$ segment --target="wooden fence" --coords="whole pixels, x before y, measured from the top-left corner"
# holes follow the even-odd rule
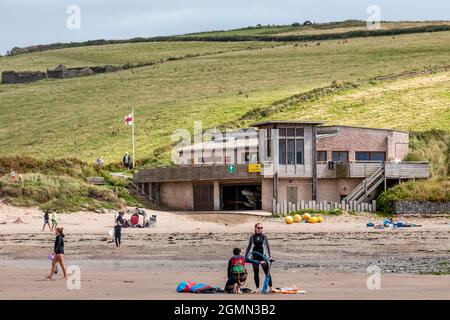
[[[324,211],[322,210],[330,211],[338,208],[345,211],[360,212],[376,212],[376,200],[374,200],[370,203],[366,203],[348,202],[343,201],[339,203],[323,201],[300,201],[296,203],[286,202],[288,201],[277,202],[273,199],[273,214],[285,214],[300,210],[305,210],[309,209],[313,210]]]

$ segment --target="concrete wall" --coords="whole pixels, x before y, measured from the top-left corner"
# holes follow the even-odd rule
[[[348,127],[337,126],[327,128],[335,128],[339,130],[339,133],[335,136],[318,139],[317,144],[317,151],[327,151],[327,159],[332,160],[332,151],[349,151],[349,161],[355,161],[355,151],[373,151],[386,152],[386,160],[402,159],[408,154],[409,134],[406,132],[402,132],[389,130],[364,128]]]
[[[265,211],[272,212],[273,207],[273,179],[263,179],[261,183],[261,190],[262,210]]]
[[[185,210],[186,205],[192,209],[193,207],[193,184],[190,182],[167,182],[165,183],[161,183],[160,192],[160,198],[161,204],[169,209],[174,210]]]
[[[312,179],[304,178],[295,178],[291,179],[279,179],[278,202],[287,201],[287,187],[292,186],[297,187],[297,201],[305,200],[306,201],[312,200]]]
[[[340,195],[348,195],[363,179],[353,178],[355,179],[318,179],[317,194],[317,201],[341,202]]]

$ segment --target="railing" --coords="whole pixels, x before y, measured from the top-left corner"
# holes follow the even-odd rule
[[[330,211],[335,209],[339,209],[352,212],[377,212],[377,207],[375,199],[368,203],[357,203],[356,201],[344,202],[346,201],[339,202],[317,201],[300,201],[296,203],[293,203],[285,201],[277,202],[273,199],[273,214],[285,214],[301,210],[306,210],[308,209],[320,211]]]
[[[368,161],[357,161],[355,162],[338,162],[333,165],[335,166],[330,168],[329,163],[319,162],[317,165],[317,172],[318,178],[364,178],[368,177],[384,166],[382,162]],[[429,171],[429,164],[426,162],[384,162],[385,168],[385,174],[386,178],[398,178],[402,179],[415,178],[427,178],[430,176]]]
[[[134,183],[162,182],[195,181],[224,179],[251,179],[258,180],[262,177],[259,172],[248,172],[248,164],[234,164],[232,169],[227,165],[193,165],[191,166],[187,165],[167,167],[160,167],[148,169],[140,169],[134,179]]]
[[[262,172],[248,172],[248,164],[234,164],[234,170],[231,174],[227,165],[180,165],[168,167],[160,167],[149,169],[140,169],[134,179],[134,183],[159,182],[208,180],[225,179],[238,179],[242,178],[259,180],[262,176],[267,178],[272,177],[275,172],[275,167],[273,162],[262,162]],[[383,163],[378,161],[357,161],[355,162],[336,162],[331,168],[329,163],[322,162],[318,162],[317,167],[317,178],[366,178],[378,170],[383,167]],[[429,178],[429,164],[425,162],[384,162],[386,178],[391,179],[396,178],[400,179],[423,178]],[[311,170],[303,166],[298,166],[302,170],[292,170],[292,174],[288,172],[279,176],[281,177],[311,177]]]

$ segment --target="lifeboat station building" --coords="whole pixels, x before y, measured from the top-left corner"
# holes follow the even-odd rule
[[[161,208],[168,210],[193,211],[259,210],[275,213],[281,213],[297,209],[311,208],[324,210],[338,207],[342,209],[376,211],[375,200],[379,193],[405,180],[429,178],[429,164],[425,162],[409,162],[404,160],[408,153],[409,133],[403,131],[335,125],[327,126],[324,122],[302,121],[267,121],[254,124],[249,128],[232,132],[212,134],[210,140],[181,148],[176,151],[180,160],[170,166],[145,169],[139,169],[134,178],[134,183]]]

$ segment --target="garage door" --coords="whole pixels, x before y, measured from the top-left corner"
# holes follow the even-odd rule
[[[212,183],[210,184],[196,184],[192,187],[194,187],[194,210],[197,211],[213,211],[214,209],[214,187]]]

